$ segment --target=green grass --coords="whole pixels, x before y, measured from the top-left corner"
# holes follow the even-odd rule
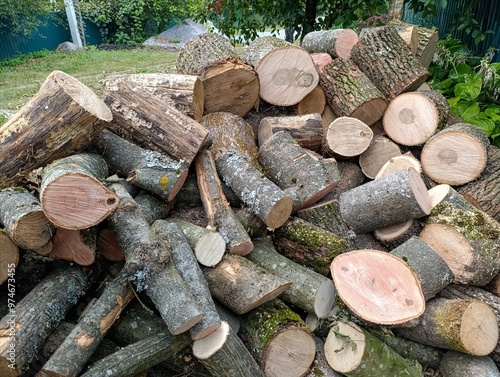
[[[18,110],[36,93],[48,75],[55,70],[60,70],[76,78],[101,96],[103,92],[103,81],[108,75],[116,73],[147,73],[151,72],[174,73],[177,53],[155,48],[150,48],[126,50],[116,50],[112,51],[91,48],[68,53],[50,52],[46,51],[6,61],[0,62],[0,109]]]

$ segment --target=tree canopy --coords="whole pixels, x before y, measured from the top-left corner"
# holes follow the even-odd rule
[[[54,11],[63,5],[63,0],[51,1],[45,0],[0,0],[0,27],[8,28],[13,34],[22,35],[30,35],[36,28],[42,24],[42,21],[40,17]]]

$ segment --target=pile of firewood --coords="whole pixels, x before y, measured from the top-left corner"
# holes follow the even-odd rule
[[[397,24],[380,28],[313,32],[305,37],[301,48],[270,36],[254,40],[241,55],[220,35],[208,33],[191,38],[179,52],[176,74],[109,75],[103,99],[72,77],[58,70],[49,75],[37,94],[0,129],[0,222],[5,229],[1,234],[0,280],[5,307],[0,322],[0,376],[78,376],[172,375],[245,377],[360,376],[417,376],[438,371],[443,376],[499,376],[500,354],[498,323],[500,316],[500,152],[479,129],[450,116],[448,102],[425,84],[438,37],[434,31],[410,25]]]

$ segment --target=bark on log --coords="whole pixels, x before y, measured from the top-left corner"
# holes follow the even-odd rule
[[[125,260],[123,249],[120,244],[116,236],[112,230],[108,228],[103,228],[99,233],[97,240],[97,246],[100,253],[105,259],[114,262],[119,262]]]
[[[95,262],[96,242],[97,230],[92,228],[84,231],[59,228],[57,229],[53,238],[53,247],[51,251],[47,256],[53,259],[61,259],[71,261],[83,266],[89,266]]]
[[[457,123],[440,131],[429,139],[423,148],[420,160],[425,174],[438,183],[445,183],[451,185],[461,185],[472,181],[480,176],[486,166],[489,141],[484,132],[477,127],[466,123]]]
[[[141,188],[150,192],[167,201],[172,201],[183,185],[188,174],[188,164],[175,160],[165,154],[143,148],[119,136],[108,130],[103,130],[96,140],[94,144],[101,155],[107,162],[110,169],[118,174],[127,178],[127,181]]]
[[[483,356],[487,355],[493,351],[498,341],[498,324],[495,314],[489,305],[479,300],[447,299],[443,298],[433,298],[427,302],[426,310],[419,320],[418,327],[394,329],[397,335],[422,344],[450,350],[454,350],[472,355]]]
[[[230,328],[227,322],[223,322],[219,330],[203,339],[193,342],[193,353],[213,376],[228,377],[245,377],[249,376],[264,377],[265,375],[245,345],[233,329]]]
[[[312,58],[317,70],[320,75],[322,75],[326,66],[331,63],[333,59],[331,55],[327,53],[311,53],[311,58]]]
[[[416,90],[421,84],[425,82],[428,76],[428,71],[413,56],[409,47],[399,35],[394,27],[390,26],[367,29],[360,37],[359,42],[352,48],[351,55],[352,59],[386,97],[390,101],[402,93],[408,91]]]
[[[381,135],[378,135],[373,138],[371,143],[367,150],[360,155],[359,160],[359,164],[366,177],[373,179],[375,178],[384,164],[392,158],[401,155],[401,150],[398,145],[386,137]]]
[[[418,172],[411,167],[357,187],[341,194],[339,199],[340,209],[342,217],[352,230],[358,233],[366,233],[376,229],[401,223],[407,220],[425,216],[431,212],[431,201],[424,182]]]
[[[14,243],[21,248],[35,251],[43,247],[49,243],[54,233],[54,228],[45,215],[40,203],[36,197],[25,189],[19,187],[5,189],[0,191],[0,224],[4,225],[6,231],[9,235]]]
[[[269,53],[279,48],[284,47],[291,46],[291,43],[279,38],[272,36],[267,36],[263,37],[256,38],[247,46],[243,55],[243,59],[249,64],[255,68],[261,60]]]
[[[252,238],[266,235],[268,231],[266,224],[254,214],[252,212],[248,207],[243,207],[239,208],[234,208],[233,210],[235,213],[237,220],[242,224],[246,231]]]
[[[321,199],[321,202],[326,202],[331,200],[336,199],[344,192],[348,190],[356,187],[362,184],[366,181],[366,177],[361,170],[360,165],[352,162],[344,161],[338,161],[337,165],[339,170],[340,178],[337,183],[337,184],[326,196]]]
[[[3,152],[0,158],[0,188],[6,188],[24,182],[28,174],[34,169],[42,167],[55,160],[83,150],[112,118],[111,111],[96,94],[76,79],[60,71],[55,70],[49,75],[36,95],[25,105],[7,122],[0,129],[0,148]]]
[[[360,120],[356,118],[348,117],[339,117],[331,123],[323,134],[322,147],[321,151],[323,156],[333,156],[339,158],[347,158],[357,156],[363,153],[369,146],[373,138],[373,132],[370,127]]]
[[[7,315],[0,320],[0,374],[6,377],[19,376],[26,370],[34,356],[41,348],[45,340],[58,325],[72,306],[84,295],[90,283],[88,276],[79,268],[57,269],[40,282],[34,289],[19,302],[10,298],[9,305],[11,309]]]
[[[195,161],[195,165],[198,185],[203,204],[209,223],[208,228],[215,231],[216,230],[221,234],[229,251],[237,253],[241,255],[245,255],[252,251],[253,247],[252,241],[240,222],[236,218],[229,204],[224,195],[213,156],[210,150],[203,150]]]
[[[106,93],[105,102],[110,107],[114,117],[113,122],[108,125],[109,129],[118,135],[142,147],[166,154],[177,160],[181,160],[189,165],[204,144],[208,133],[199,123],[172,107],[166,106],[158,99],[138,91],[134,91],[127,82],[120,82]]]
[[[316,355],[310,370],[304,377],[319,377],[317,376],[326,377],[342,377],[342,375],[333,370],[327,362],[324,347],[324,340],[317,336],[313,336],[314,341],[316,346]]]
[[[4,229],[0,229],[0,250],[2,250],[0,260],[0,284],[2,284],[9,279],[17,266],[19,261],[19,248],[12,240]],[[15,283],[15,279],[10,281]],[[10,288],[8,283],[7,288]]]
[[[351,56],[351,51],[353,47],[358,41],[358,35],[353,29],[335,29],[333,30],[329,30],[313,31],[306,34],[302,41],[301,46],[311,53],[329,53],[334,59],[339,57],[349,59]]]
[[[292,212],[293,208],[293,201],[290,195],[285,194],[278,186],[264,176],[252,165],[249,160],[235,150],[228,150],[219,155],[216,161],[216,166],[219,174],[223,180],[242,201],[271,229],[275,229],[281,226],[288,219]]]
[[[307,153],[307,151],[295,142],[292,136],[288,132],[281,131],[274,134],[260,147],[258,156],[260,162],[264,168],[266,176],[283,190],[291,195],[294,202],[294,209],[297,210],[308,206],[316,202],[328,193],[336,184],[339,178],[339,175],[336,163],[330,164],[322,159],[317,160]]]
[[[326,96],[322,88],[318,84],[314,89],[299,102],[296,107],[296,111],[298,115],[313,114],[317,113],[322,114],[325,108],[326,104]]]
[[[331,280],[320,274],[294,262],[276,251],[271,241],[266,238],[254,239],[255,250],[246,257],[251,261],[257,265],[288,281],[292,282],[291,286],[280,295],[281,299],[307,312],[314,312],[320,318],[327,316],[333,307],[335,302],[335,288]]]
[[[87,312],[83,316],[62,344],[46,363],[39,374],[40,377],[75,376],[79,374],[83,369],[85,365],[114,322],[119,316],[122,311],[134,296],[124,271],[106,286],[102,294]]]
[[[334,113],[339,116],[346,116],[356,118],[369,125],[374,124],[377,120],[381,119],[387,107],[387,101],[382,93],[359,68],[352,60],[341,58],[337,58],[323,68],[323,71],[320,76],[319,82],[326,95],[327,101]]]
[[[465,185],[458,188],[458,192],[464,196],[467,200],[483,211],[487,213],[500,223],[500,183],[499,179],[500,175],[500,148],[493,145],[488,146],[488,153],[486,166],[481,176]]]
[[[390,102],[383,116],[383,125],[385,133],[394,141],[399,144],[409,146],[413,146],[420,145],[428,141],[432,135],[447,125],[449,115],[450,107],[445,97],[436,91],[430,90],[428,91],[420,91],[400,94]]]
[[[294,138],[301,147],[316,151],[320,148],[323,132],[323,128],[321,116],[319,113],[310,114],[293,116],[271,117],[267,117],[262,119],[259,125],[258,136],[258,142],[261,147],[273,134],[282,131],[286,131]]]
[[[189,244],[182,230],[178,225],[162,220],[157,220],[152,226],[152,231],[159,235],[169,242],[172,246],[172,259],[179,273],[188,286],[201,310],[204,314],[203,318],[190,329],[191,338],[195,340],[203,338],[218,329],[221,325],[221,321],[210,293],[209,289],[194,253]]]
[[[245,315],[241,322],[242,330],[242,338],[262,368],[267,377],[280,377],[284,376],[299,377],[306,374],[314,360],[316,347],[312,336],[301,318],[283,303],[278,298],[257,308]]]
[[[439,367],[440,374],[444,377],[466,377],[473,376],[496,377],[500,377],[500,372],[492,359],[487,356],[477,356],[469,355],[459,352],[453,351],[449,351],[444,354]]]
[[[220,263],[214,267],[203,269],[203,273],[213,297],[219,301],[225,306],[238,314],[244,314],[281,294],[291,286],[291,282],[280,277],[255,264],[246,258],[238,255],[225,255]]]
[[[422,168],[419,160],[413,156],[410,151],[402,155],[395,156],[389,159],[380,169],[374,178],[377,179],[382,177],[393,173],[397,171],[412,167],[418,172],[422,174]]]
[[[417,29],[418,34],[419,44],[415,56],[419,61],[424,68],[428,68],[433,59],[435,53],[438,45],[439,38],[437,30],[432,29],[419,26]]]
[[[339,296],[354,314],[365,321],[385,325],[401,324],[418,317],[425,311],[425,301],[420,282],[415,274],[404,261],[395,256],[381,251],[365,249],[342,254],[336,257],[331,264],[332,277]]]
[[[143,190],[133,198],[139,206],[143,214],[147,220],[150,225],[157,219],[165,219],[169,214],[172,209],[174,203],[163,200],[157,196],[150,193]]]
[[[452,188],[447,185],[440,185],[430,190],[434,194],[438,194],[430,216],[426,220],[424,228],[420,234],[421,238],[426,242],[441,256],[450,267],[454,274],[457,283],[485,286],[500,270],[500,262],[497,254],[500,249],[500,224],[485,213],[474,207]]]
[[[325,346],[325,352],[326,358],[331,367],[338,372],[351,377],[385,377],[392,375],[414,377],[418,377],[422,376],[422,369],[418,362],[404,359],[392,349],[379,339],[352,322],[338,322],[330,331],[326,339]]]
[[[344,248],[345,240],[338,236],[302,219],[295,217],[291,217],[285,224],[274,232],[272,237],[274,246],[279,253],[299,264],[305,266],[322,275],[327,276],[329,272],[329,268],[332,261]]]
[[[418,50],[419,42],[418,27],[415,25],[395,25],[390,22],[389,21],[389,25],[394,26],[398,32],[400,36],[410,48],[412,53],[415,57]],[[427,66],[423,66],[428,69],[428,64]]]
[[[148,223],[137,204],[131,197],[121,182],[114,182],[109,185],[120,198],[120,204],[118,208],[108,219],[109,225],[116,235],[124,251],[126,263],[125,267],[129,274],[129,280],[134,283],[138,291],[145,290],[155,305],[173,335],[177,335],[188,330],[195,324],[200,321],[203,315],[191,293],[170,259],[171,247],[169,243],[152,233]]]
[[[443,289],[454,281],[454,275],[450,268],[440,256],[424,241],[417,237],[411,237],[410,239],[390,252],[391,254],[400,258],[407,263],[416,273],[420,281],[422,290],[426,301],[433,297]]]
[[[260,60],[255,69],[259,77],[260,87],[260,97],[265,101],[271,104],[279,106],[289,106],[296,105],[318,85],[319,76],[313,61],[308,52],[304,48],[292,45],[276,49],[268,53]]]
[[[40,200],[44,213],[49,220],[58,227],[69,229],[85,229],[100,223],[116,209],[119,201],[117,196],[106,188],[100,181],[107,177],[108,170],[106,162],[103,158],[95,154],[82,153],[60,159],[45,167],[40,190]]]

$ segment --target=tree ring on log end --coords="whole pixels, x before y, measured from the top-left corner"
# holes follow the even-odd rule
[[[227,322],[225,321],[221,321],[220,327],[216,330],[204,338],[198,339],[194,341],[192,347],[193,355],[197,358],[201,360],[205,360],[209,358],[221,349],[224,345],[228,337],[231,330]]]
[[[268,228],[273,230],[278,228],[282,226],[288,219],[293,211],[293,199],[289,196],[285,196],[277,201],[268,215],[265,222]]]
[[[496,347],[499,336],[499,331],[498,326],[489,326],[485,328],[484,324],[496,324],[496,316],[491,307],[487,304],[478,300],[471,302],[464,312],[462,318],[460,330],[460,339],[462,339],[464,348],[472,355],[485,356],[491,353]]]
[[[363,358],[362,357],[365,351],[366,344],[364,332],[355,324],[351,322],[347,323],[339,321],[335,326],[337,329],[335,333],[333,327],[328,335],[324,346],[326,359],[328,363],[336,372],[343,373],[347,373],[356,369]],[[348,340],[349,344],[345,345]],[[338,332],[339,336],[336,335]]]

